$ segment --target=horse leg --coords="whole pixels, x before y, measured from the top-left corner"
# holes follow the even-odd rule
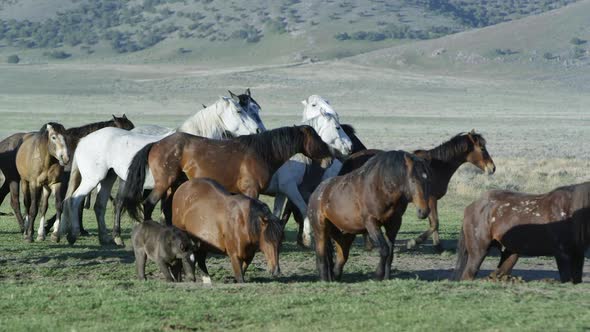
[[[56,211],[54,223],[54,232],[58,229],[60,221],[62,217],[63,209],[63,199],[65,192],[63,189],[65,186],[62,185],[62,183],[57,183],[52,186],[51,190],[54,194],[55,198],[55,207]],[[52,233],[52,237],[53,239],[53,235]]]
[[[363,234],[362,235],[363,241],[365,250],[368,251],[372,251],[374,248],[374,244],[372,243],[370,239],[366,233],[365,233]]]
[[[336,260],[333,272],[335,280],[340,281],[342,276],[343,268],[348,259],[351,246],[355,238],[355,234],[343,234],[339,231],[334,229],[332,236],[334,240],[336,252]]]
[[[42,194],[40,200],[40,213],[41,217],[40,222],[38,229],[37,241],[41,241],[45,240],[45,218],[48,207],[48,203],[51,192],[51,191],[48,186],[43,186],[42,190]]]
[[[468,238],[465,239],[466,243],[465,245],[468,253],[467,261],[465,267],[461,276],[460,280],[473,280],[475,277],[486,255],[489,248],[489,242],[484,244],[480,244],[468,243]]]
[[[236,255],[238,254],[232,254],[231,256],[230,254],[230,259],[235,279],[237,283],[243,283],[245,282],[243,274],[242,265],[242,260]]]
[[[393,254],[397,234],[401,226],[402,220],[402,215],[398,215],[396,214],[391,220],[384,225],[386,231],[386,235],[390,245],[390,250],[389,255],[386,262],[385,271],[385,279],[388,279],[390,277],[391,271],[392,262],[394,257],[394,252]]]
[[[117,194],[114,203],[115,214],[114,215],[114,223],[112,232],[112,236],[116,244],[120,246],[124,246],[124,243],[121,237],[121,216],[123,208],[123,193],[125,188],[126,182],[119,178],[119,185]]]
[[[433,234],[433,246],[436,252],[441,253],[443,249],[440,243],[438,232],[439,223],[437,205],[437,201],[434,197],[429,200],[430,214],[428,215],[429,223],[429,228],[418,237],[414,239],[409,240],[407,244],[407,249],[414,249],[418,245],[422,243],[428,239]]]
[[[146,280],[145,273],[145,268],[147,256],[144,250],[140,250],[136,249],[134,250],[136,261],[135,263],[136,265],[137,276],[139,280]]]
[[[32,242],[33,240],[32,236],[34,227],[34,222],[38,213],[38,207],[41,194],[42,188],[32,184],[29,184],[29,192],[31,200],[29,211],[29,222],[25,239],[28,242]]]
[[[20,187],[21,190],[23,195],[23,202],[25,209],[25,213],[24,228],[23,235],[27,236],[27,232],[30,221],[29,216],[29,212],[31,204],[31,199],[28,182],[24,180],[21,180]]]
[[[85,209],[89,210],[91,207],[91,199],[92,193],[89,193],[85,198],[84,205],[84,209]]]
[[[503,276],[510,275],[513,268],[519,258],[518,254],[514,253],[507,249],[504,249],[501,254],[501,258],[496,270],[489,275],[493,278],[498,278]]]
[[[144,201],[144,209],[143,213],[144,215],[144,220],[148,220],[152,219],[152,215],[153,211],[154,210],[157,203],[165,196],[167,189],[168,188],[161,188],[155,187]]]
[[[63,202],[63,213],[61,221],[57,221],[54,227],[54,231],[51,238],[58,242],[61,234],[67,234],[67,239],[70,244],[74,244],[80,234],[80,227],[79,223],[81,218],[82,210],[82,203],[86,195],[96,187],[97,182],[83,179],[80,184],[70,197],[65,199]],[[69,185],[68,193],[71,189]]]
[[[245,274],[247,269],[251,263],[254,257],[254,255],[251,255],[251,256],[245,259],[242,264],[242,270],[245,276]]]
[[[316,257],[316,263],[320,278],[320,280],[325,281],[332,281],[332,269],[328,255],[332,255],[329,249],[329,241],[331,241],[327,230],[327,221],[322,217],[320,220],[319,216],[312,216],[313,220],[314,219],[318,218],[318,221],[311,224],[314,229],[314,233]]]
[[[297,209],[301,216],[305,216],[303,220],[303,227],[301,240],[301,244],[305,247],[310,248],[312,241],[310,221],[307,217],[307,205],[301,194],[297,185],[295,182],[291,181],[291,182],[279,186],[279,190],[287,196],[289,200]]]
[[[573,283],[572,272],[573,260],[571,255],[560,250],[560,251],[555,254],[555,258],[557,263],[558,269],[560,276],[560,282],[564,283],[572,281]]]
[[[24,233],[25,229],[25,224],[23,220],[23,217],[21,213],[19,198],[19,182],[17,181],[10,181],[9,185],[11,197],[11,201],[10,201],[12,209],[13,209],[16,219],[22,232]]]
[[[109,172],[105,178],[100,182],[100,188],[95,200],[94,210],[95,212],[98,225],[99,237],[99,241],[101,245],[106,245],[115,243],[108,233],[105,221],[105,217],[106,209],[110,196],[111,191],[114,183],[116,181],[117,177],[113,172]]]
[[[373,242],[375,244],[379,247],[380,261],[375,274],[375,278],[378,280],[383,280],[385,276],[386,268],[386,264],[389,259],[390,253],[390,247],[387,242],[376,219],[370,218],[365,224],[370,238]]]
[[[572,256],[572,280],[574,284],[581,283],[582,281],[583,269],[585,256],[583,250],[582,252],[576,253]]]
[[[195,252],[195,259],[198,266],[202,273],[203,273],[202,280],[204,284],[211,284],[211,279],[207,268],[206,263],[207,252],[203,250],[199,249]]]
[[[164,276],[167,282],[173,282],[175,281],[171,271],[170,266],[163,261],[159,261],[158,264],[159,268],[161,272]],[[96,205],[96,200],[95,203]]]
[[[282,212],[284,206],[287,199],[287,196],[280,192],[278,192],[275,196],[275,198],[273,208],[273,213],[277,218],[281,217],[281,210]]]

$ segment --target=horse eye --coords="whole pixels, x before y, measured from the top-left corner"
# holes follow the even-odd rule
[[[342,128],[338,126],[338,127],[335,128],[338,130],[340,130]]]
[[[316,104],[312,104],[312,107],[316,107],[318,105]]]
[[[52,136],[51,138],[52,140],[56,140],[56,136]]]

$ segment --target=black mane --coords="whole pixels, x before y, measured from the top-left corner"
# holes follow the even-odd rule
[[[51,125],[54,130],[59,134],[63,135],[67,135],[67,131],[64,126],[58,123],[52,122],[48,122],[41,127],[39,131],[40,134],[46,134],[47,130],[47,125]]]
[[[362,150],[366,150],[367,148],[366,147],[356,135],[356,131],[354,127],[352,125],[348,124],[341,124],[341,127],[343,130],[351,140],[352,144],[352,149],[351,153],[354,153]]]
[[[481,146],[485,146],[486,142],[482,135],[478,133],[459,133],[448,141],[430,150],[415,150],[414,154],[426,154],[429,158],[427,159],[436,159],[444,161],[454,160],[456,156],[465,154],[473,150],[474,146],[473,141],[481,145]]]
[[[394,151],[386,151],[378,153],[354,172],[361,174],[375,173],[380,175],[380,180],[386,188],[395,188],[399,191],[399,187],[405,188],[405,179],[410,176],[419,179],[424,179],[420,174],[426,174],[430,176],[431,172],[427,163],[414,155],[404,151]],[[407,174],[407,168],[405,165],[405,156],[413,160],[413,165],[412,174]]]
[[[267,242],[276,243],[282,241],[283,231],[283,226],[279,219],[274,216],[266,204],[256,199],[248,198],[251,200],[250,209],[250,213],[248,225],[248,231],[251,237],[259,238],[262,221],[260,219],[260,215],[265,215],[268,219],[268,225],[264,232],[264,236]]]

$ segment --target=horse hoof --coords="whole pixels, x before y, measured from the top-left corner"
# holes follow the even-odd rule
[[[24,237],[24,240],[28,243],[32,243],[33,241],[33,240],[32,236],[27,235],[27,236]]]
[[[417,244],[415,240],[416,239],[411,239],[410,241],[409,239],[406,245],[406,248],[409,249],[413,249],[415,248]]]
[[[444,248],[441,243],[434,245],[433,244],[433,248],[436,253],[441,254],[444,252]]]
[[[60,241],[60,237],[55,234],[52,234],[51,236],[51,240],[56,243],[59,243]]]
[[[312,248],[311,243],[311,238],[307,236],[303,236],[303,238],[301,242],[301,245],[305,248]]]
[[[85,237],[91,236],[90,235],[90,233],[84,229],[80,230],[80,236]]]
[[[125,245],[121,237],[117,236],[114,239],[115,244],[118,246],[125,246]]]
[[[77,237],[70,234],[69,233],[66,237],[68,242],[70,245],[74,245],[75,241],[76,243]]]
[[[112,238],[108,237],[99,237],[99,241],[100,245],[105,246],[111,245],[115,245],[116,244],[114,240]]]
[[[44,241],[45,239],[45,235],[38,235],[36,239],[36,241]]]

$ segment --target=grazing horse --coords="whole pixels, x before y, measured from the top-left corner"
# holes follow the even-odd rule
[[[255,254],[258,249],[263,252],[267,260],[268,270],[274,277],[280,273],[279,260],[279,251],[284,225],[274,216],[266,205],[259,200],[240,194],[231,194],[218,183],[210,179],[203,178],[190,180],[181,184],[174,196],[172,205],[173,215],[172,224],[185,231],[195,238],[199,244],[195,254],[195,259],[201,271],[205,274],[205,278],[209,278],[205,260],[209,252],[220,253],[229,256],[236,281],[240,283],[244,283],[244,275]]]
[[[74,244],[80,232],[81,203],[85,196],[100,183],[100,188],[94,208],[99,230],[99,241],[103,244],[109,244],[113,242],[107,232],[104,218],[108,201],[112,187],[118,176],[121,180],[119,185],[124,187],[128,169],[133,157],[137,152],[150,143],[157,141],[175,132],[174,131],[160,136],[145,135],[113,128],[104,128],[89,135],[81,140],[73,158],[72,171],[64,204],[64,222],[59,231],[54,231],[57,240],[60,234],[67,233],[69,243]],[[229,132],[233,135],[243,135],[257,132],[261,130],[256,123],[240,106],[237,101],[222,96],[217,102],[205,109],[199,111],[184,122],[177,130],[219,139]],[[113,234],[118,245],[123,243],[120,237],[120,213],[116,213]],[[116,204],[116,211],[120,211]]]
[[[139,220],[138,206],[141,202],[147,170],[154,176],[154,188],[145,201],[144,219],[149,219],[155,205],[169,189],[173,190],[187,178],[208,177],[218,182],[231,192],[244,194],[255,199],[266,189],[272,176],[280,166],[299,152],[312,159],[318,160],[332,157],[329,148],[311,126],[303,126],[284,127],[253,135],[242,136],[226,140],[213,140],[184,133],[177,133],[145,147],[137,153],[130,165],[124,199],[124,207],[134,219]],[[171,220],[170,211],[164,210],[167,222]]]
[[[410,201],[416,206],[418,217],[423,219],[429,215],[430,181],[430,169],[426,161],[404,151],[389,151],[378,154],[358,169],[345,175],[331,178],[322,182],[310,197],[308,215],[314,233],[317,264],[320,277],[323,281],[339,280],[342,274],[342,269],[348,258],[350,247],[356,235],[367,232],[372,240],[380,249],[380,260],[375,277],[380,280],[389,278],[393,254],[393,245],[401,224],[403,215]],[[333,267],[331,240],[335,241],[337,257],[336,264]],[[389,245],[381,231],[381,226],[385,227]]]
[[[51,122],[44,125],[39,132],[25,135],[16,155],[16,167],[21,179],[21,189],[23,193],[24,203],[27,213],[25,221],[26,228],[25,233],[25,240],[29,242],[33,241],[32,235],[34,222],[38,212],[38,204],[41,197],[41,212],[42,216],[40,228],[44,234],[44,218],[47,208],[47,201],[51,190],[57,193],[60,189],[55,187],[59,182],[64,167],[69,161],[68,141],[65,128],[60,124]],[[60,202],[56,202],[56,208],[59,212],[61,206]],[[57,200],[60,195],[55,195]]]
[[[491,247],[501,248],[501,258],[497,270],[492,274],[496,276],[509,275],[519,256],[554,256],[558,266],[561,282],[581,283],[584,261],[584,253],[590,244],[590,181],[585,183],[557,188],[550,192],[536,195],[504,190],[492,190],[485,193],[465,209],[462,229],[457,251],[458,257],[453,279],[458,280],[470,280],[474,279],[483,260]]]
[[[417,238],[409,240],[406,246],[410,249],[423,242],[432,234],[434,248],[440,253],[443,249],[440,243],[438,230],[439,228],[439,222],[437,201],[441,199],[446,194],[450,180],[458,168],[465,163],[470,163],[489,174],[494,174],[496,167],[486,148],[486,141],[483,136],[473,131],[459,134],[453,137],[448,141],[430,150],[419,150],[413,151],[417,156],[429,161],[432,172],[431,185],[431,195],[429,203],[430,211],[429,218],[430,228]],[[381,150],[368,150],[353,156],[347,160],[341,170],[341,174],[347,172],[360,166]],[[372,249],[371,243],[365,238],[365,245],[368,250]]]

